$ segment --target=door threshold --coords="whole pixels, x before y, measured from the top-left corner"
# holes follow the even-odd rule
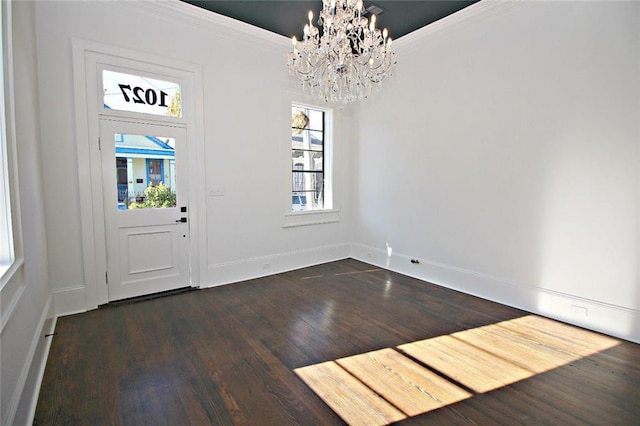
[[[200,289],[196,287],[189,287],[184,287],[146,295],[139,296],[108,302],[107,304],[99,305],[98,308],[105,308],[118,306],[122,305],[142,302],[159,298],[177,295],[180,294]]]

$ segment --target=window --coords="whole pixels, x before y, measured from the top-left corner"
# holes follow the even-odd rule
[[[333,121],[333,111],[330,109],[295,103],[289,104],[291,116],[291,134],[289,165],[289,191],[287,195],[287,211],[285,215],[284,226],[289,227],[339,221],[339,211],[334,208],[334,191],[332,183]]]
[[[117,195],[117,206],[119,210],[174,207],[176,199],[175,153],[176,139],[162,136],[114,133],[114,137]]]
[[[133,75],[104,69],[102,73],[103,97],[103,108],[108,109],[158,115],[163,115],[175,117],[182,117],[180,85],[176,83],[155,79],[140,75]]]
[[[10,138],[8,131],[7,122],[9,118],[10,98],[6,85],[11,79],[6,77],[10,62],[7,61],[7,38],[5,33],[7,29],[5,12],[3,3],[0,7],[0,55],[4,58],[3,65],[0,69],[0,279],[8,271],[15,261],[15,254],[11,199],[12,187],[10,179],[12,175],[10,169],[12,162]]]
[[[5,109],[4,95],[1,87],[0,94],[2,94],[2,102],[0,102],[0,163],[0,277],[9,269],[14,260],[13,239],[10,198],[10,191],[8,167],[8,150],[6,134]]]
[[[147,178],[148,184],[152,186],[156,186],[164,182],[164,176],[163,169],[164,161],[157,159],[147,159]]]
[[[292,105],[292,134],[291,138],[292,170],[292,211],[298,211],[319,210],[332,207],[326,195],[331,192],[326,191],[327,179],[325,172],[325,163],[326,121],[329,114],[325,111],[320,109],[297,105]]]
[[[127,158],[120,157],[116,157],[117,178],[118,198],[118,203],[125,203],[128,199],[128,163]]]

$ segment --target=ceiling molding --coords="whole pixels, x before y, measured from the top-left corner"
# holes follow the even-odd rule
[[[264,47],[269,47],[281,51],[290,47],[290,39],[284,36],[214,12],[206,11],[196,6],[177,0],[158,0],[154,1],[118,2],[122,6],[132,8],[147,14],[153,14],[158,17],[175,22],[177,17],[191,26],[201,31],[213,34],[217,37],[226,37],[239,41],[255,44],[258,40],[264,42]],[[413,46],[417,46],[417,42],[442,36],[452,31],[457,31],[461,25],[467,25],[490,16],[502,13],[523,2],[523,0],[482,0],[461,10],[394,40],[395,49],[398,55],[403,56],[410,53]]]
[[[178,0],[158,0],[154,1],[118,2],[118,4],[138,10],[146,14],[154,14],[158,17],[170,20],[175,23],[177,18],[201,31],[210,33],[219,36],[224,36],[236,40],[255,43],[257,39],[265,42],[265,45],[271,45],[279,50],[290,47],[291,43],[290,39],[275,33],[217,13],[205,11],[200,8]]]
[[[490,16],[501,14],[512,9],[516,5],[520,4],[525,0],[482,0],[461,10],[412,32],[394,41],[394,47],[397,54],[402,56],[409,53],[418,42],[441,36],[459,30],[461,24],[466,26],[482,19],[483,20]]]

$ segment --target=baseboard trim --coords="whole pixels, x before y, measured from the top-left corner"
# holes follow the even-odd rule
[[[396,252],[389,253],[378,248],[354,243],[351,247],[351,257],[357,260],[451,289],[526,311],[640,344],[640,311],[578,296],[511,281],[510,280],[423,259],[417,259],[419,263],[411,263],[412,257]]]
[[[67,287],[60,289],[53,290],[53,299],[55,315],[60,316],[70,315],[87,311],[86,296],[86,288],[82,284],[77,286]]]
[[[46,339],[44,345],[44,351],[39,363],[38,364],[38,368],[36,372],[35,385],[31,399],[28,403],[28,408],[26,411],[28,416],[25,424],[32,425],[34,420],[40,391],[50,350],[55,329],[57,322],[57,317],[54,317],[47,328],[40,334],[44,336],[50,335]],[[33,371],[33,364],[32,369]]]
[[[221,285],[263,277],[315,265],[348,258],[350,251],[351,244],[338,244],[325,246],[294,251],[228,262],[208,265],[206,273],[201,278],[201,288]]]
[[[32,424],[38,397],[39,391],[47,360],[50,346],[50,338],[44,339],[45,334],[51,333],[55,324],[55,319],[51,321],[49,326],[45,331],[45,325],[50,318],[53,312],[53,300],[51,295],[45,305],[27,354],[18,380],[17,387],[12,397],[7,416],[4,420],[3,424]],[[31,390],[26,386],[28,383],[32,383]]]

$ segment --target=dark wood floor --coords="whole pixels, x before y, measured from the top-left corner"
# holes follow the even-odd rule
[[[606,424],[625,425],[640,424],[640,346],[533,316],[527,313],[419,281],[352,260],[345,260],[246,282],[100,309],[58,319],[37,407],[35,424],[102,424],[169,425],[244,424],[248,425],[379,424],[398,422],[409,424]]]

